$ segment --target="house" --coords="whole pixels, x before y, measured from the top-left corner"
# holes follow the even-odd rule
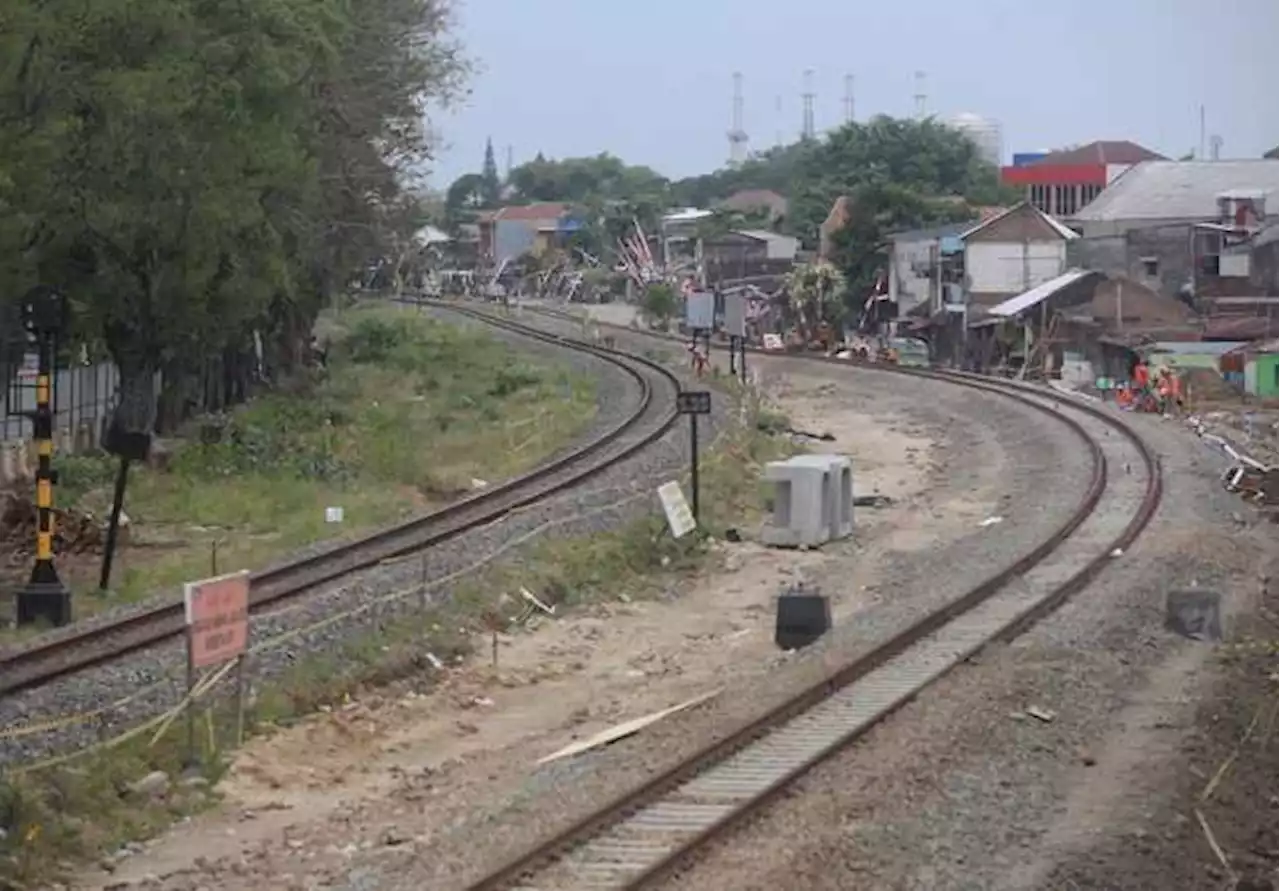
[[[696,252],[695,243],[700,223],[714,217],[714,211],[691,207],[685,207],[668,212],[660,220],[660,241],[662,258],[664,265],[679,260],[692,258]]]
[[[1048,153],[1023,163],[1015,155],[1015,164],[1001,169],[1001,180],[1005,185],[1024,188],[1025,200],[1045,213],[1061,217],[1070,217],[1097,197],[1104,189],[1132,166],[1149,160],[1164,160],[1162,156],[1133,142],[1108,140],[1094,142],[1076,148]]]
[[[1274,338],[1269,340],[1247,344],[1234,351],[1243,365],[1243,389],[1247,394],[1273,400],[1280,398],[1280,368],[1277,363],[1277,353],[1278,341]]]
[[[581,227],[581,222],[570,218],[570,209],[567,204],[552,202],[541,202],[535,204],[505,207],[478,215],[476,222],[479,234],[480,255],[495,265],[500,266],[526,253],[541,253]]]
[[[702,255],[708,283],[786,273],[794,265],[799,249],[799,239],[763,230],[736,230],[704,241]]]
[[[1261,159],[1219,161],[1155,161],[1140,163],[1121,177],[1069,222],[1084,236],[1071,247],[1072,264],[1130,275],[1168,294],[1191,298],[1248,295],[1264,288],[1255,272],[1254,246],[1261,252],[1260,265],[1275,251],[1265,233],[1280,207],[1280,161]]]
[[[717,208],[743,214],[763,216],[771,226],[787,216],[788,203],[786,198],[776,192],[766,189],[746,189],[737,191],[719,203]]]
[[[1158,337],[1183,340],[1199,339],[1189,306],[1124,277],[1110,277],[1095,271],[1073,269],[989,308],[985,316],[970,325],[989,336],[998,332],[1004,342],[1016,346],[1010,353],[1021,358],[1021,344],[1032,343],[1045,370],[1076,383],[1092,382],[1096,376],[1127,377],[1135,346]]]
[[[896,303],[900,315],[936,313],[944,302],[961,302],[944,298],[950,286],[963,290],[964,274],[964,247],[959,235],[975,226],[975,220],[895,233],[888,237],[888,293],[890,302]]]
[[[1067,244],[1079,237],[1075,232],[1029,202],[1024,202],[963,231],[959,236],[964,248],[964,267],[969,303],[989,307],[1061,275],[1067,267]]]

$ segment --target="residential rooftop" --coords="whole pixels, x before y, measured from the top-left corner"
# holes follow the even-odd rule
[[[1211,161],[1146,161],[1128,169],[1072,218],[1078,222],[1108,222],[1124,220],[1214,220],[1219,216],[1218,196],[1236,189],[1264,193],[1268,217],[1278,211],[1277,200],[1280,195],[1280,161],[1266,159],[1243,159]]]

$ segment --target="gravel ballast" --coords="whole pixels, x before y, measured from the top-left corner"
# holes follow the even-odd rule
[[[157,846],[158,863],[143,854],[129,874],[149,869],[167,876],[158,888],[257,888],[266,877],[289,877],[288,887],[452,888],[617,793],[683,757],[875,643],[937,602],[949,600],[1020,556],[1060,524],[1078,503],[1089,477],[1087,454],[1065,427],[1006,398],[916,378],[774,357],[756,361],[766,388],[785,387],[787,377],[830,380],[831,398],[847,400],[868,425],[917,434],[934,443],[922,485],[904,504],[909,536],[899,526],[882,533],[873,513],[855,521],[854,538],[823,550],[819,567],[805,577],[835,598],[837,628],[825,645],[789,657],[779,654],[726,663],[724,693],[705,705],[657,723],[630,740],[535,770],[527,766],[540,748],[559,744],[544,740],[533,747],[447,763],[399,777],[391,794],[367,800],[344,796],[332,815],[309,821],[300,813],[288,819],[287,844],[271,835],[227,852],[214,862],[174,869],[170,846]],[[618,335],[619,347],[680,355],[679,346],[626,332]],[[1000,524],[982,528],[980,520],[1000,515]],[[544,695],[538,686],[530,686],[527,697]],[[730,560],[735,546],[723,545]]]
[[[173,643],[0,701],[0,726],[13,727],[89,711],[136,696],[98,721],[70,724],[59,730],[32,736],[0,737],[0,763],[15,764],[93,743],[103,735],[110,736],[180,701],[183,646]],[[549,523],[556,535],[580,535],[613,527],[651,509],[651,497],[632,497],[678,472],[686,464],[687,437],[678,425],[658,442],[584,482],[583,486],[504,517],[501,521],[471,531],[429,552],[427,577],[430,582],[467,568],[483,557]],[[421,560],[411,558],[404,562],[362,571],[339,584],[324,586],[277,610],[253,617],[252,633],[258,642],[307,626],[392,592],[411,589],[422,579]],[[417,596],[390,602],[291,639],[288,643],[254,656],[254,683],[274,677],[307,654],[340,652],[343,640],[375,630],[379,623],[419,604]],[[598,379],[601,403],[591,434],[613,425],[636,405],[636,388],[629,377],[615,366],[589,354],[564,350],[543,342],[487,326],[496,338],[535,357],[550,356]],[[710,436],[723,416],[725,400],[714,400]],[[610,454],[633,440],[630,435],[600,454]],[[431,603],[448,596],[447,588],[432,593]],[[663,404],[670,394],[659,393],[654,401]]]
[[[967,435],[995,434],[1005,455],[999,477],[1000,493],[989,507],[1003,522],[937,545],[932,551],[890,557],[887,565],[868,569],[868,603],[852,615],[837,617],[838,626],[826,640],[801,656],[775,658],[766,664],[737,666],[725,692],[706,704],[655,724],[641,735],[536,772],[521,788],[485,805],[471,796],[472,811],[412,851],[377,851],[353,857],[353,871],[377,869],[388,889],[462,887],[490,866],[504,860],[618,794],[689,756],[706,744],[821,678],[832,668],[864,652],[923,613],[954,598],[1031,549],[1059,526],[1077,505],[1089,477],[1087,454],[1069,431],[1039,413],[1004,398],[936,382],[854,368],[830,367],[794,360],[760,357],[756,367],[777,374],[790,366],[812,375],[828,375],[854,399],[864,400],[885,412],[905,412],[917,423],[951,429],[950,452],[963,453]],[[851,584],[847,566],[809,581],[830,588]],[[945,470],[961,480],[983,474],[983,468],[948,460]]]
[[[1163,628],[1165,594],[1171,587],[1194,585],[1222,592],[1226,627],[1257,594],[1260,566],[1274,572],[1274,530],[1242,515],[1239,502],[1223,493],[1215,478],[1222,466],[1194,440],[1159,419],[1138,416],[1131,422],[1161,454],[1166,490],[1161,510],[1143,537],[1082,593],[1008,646],[989,648],[975,663],[957,669],[851,747],[804,777],[789,794],[665,887],[675,888],[900,888],[905,889],[1222,888],[1224,875],[1188,808],[1171,799],[1193,773],[1198,790],[1218,765],[1183,761],[1187,741],[1198,737],[1207,697],[1219,695],[1212,645],[1179,637]]]

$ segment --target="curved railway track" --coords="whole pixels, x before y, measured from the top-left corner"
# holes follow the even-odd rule
[[[606,431],[538,468],[428,514],[351,541],[339,543],[320,552],[252,573],[250,593],[251,611],[258,612],[321,586],[396,557],[435,546],[474,528],[494,522],[507,513],[573,487],[626,458],[663,436],[676,421],[675,398],[680,383],[670,371],[647,359],[541,331],[463,308],[438,304],[451,312],[534,339],[595,355],[622,369],[638,387],[639,399],[634,410]],[[0,697],[12,695],[170,641],[184,633],[184,609],[181,600],[177,600],[98,626],[55,633],[32,645],[0,653]]]
[[[1083,588],[1140,535],[1159,506],[1162,490],[1159,460],[1131,429],[1104,408],[1064,401],[1035,387],[963,374],[879,366],[878,371],[939,379],[950,384],[1003,394],[1057,419],[1085,443],[1092,458],[1092,478],[1077,509],[1050,538],[958,599],[922,617],[864,655],[844,665],[771,712],[721,738],[692,757],[615,800],[468,886],[470,891],[575,891],[579,889],[632,889],[642,887],[690,861],[709,842],[724,837],[737,822],[759,810],[812,767],[852,742],[934,681],[991,642],[1013,637]],[[1128,518],[1117,535],[1104,520],[1104,508]],[[850,365],[848,361],[786,354],[784,358]],[[1131,461],[1136,461],[1145,480],[1135,479]],[[579,322],[579,318],[557,313],[553,316]]]

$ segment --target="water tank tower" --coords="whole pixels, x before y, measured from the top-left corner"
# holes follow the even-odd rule
[[[998,167],[1002,164],[1003,152],[1001,128],[999,122],[966,112],[956,115],[947,121],[948,125],[966,135],[977,146],[980,157]]]

